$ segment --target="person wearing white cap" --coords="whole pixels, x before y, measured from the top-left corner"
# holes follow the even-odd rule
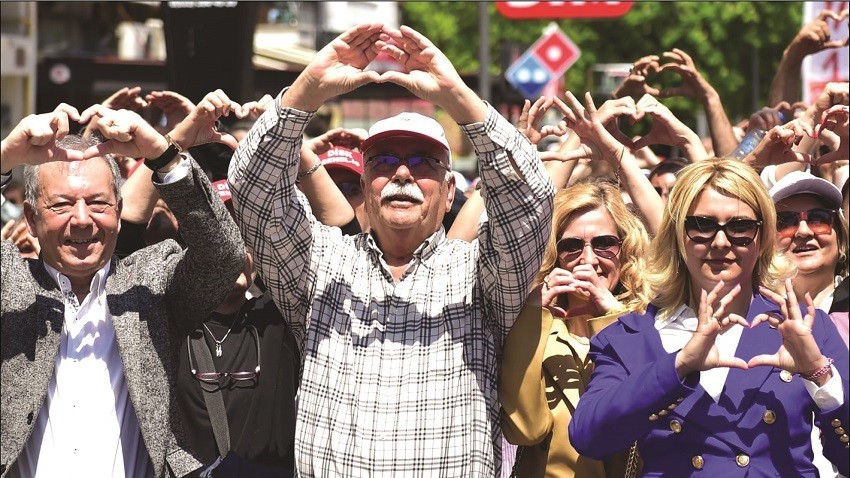
[[[779,179],[769,192],[777,206],[777,246],[798,271],[792,281],[799,301],[803,301],[806,294],[812,295],[814,305],[829,314],[846,346],[848,342],[848,328],[847,315],[839,316],[832,313],[836,289],[848,273],[848,233],[846,221],[840,211],[842,196],[840,190],[831,182],[802,171],[794,171]],[[824,456],[819,429],[813,427],[812,438],[814,462],[822,476],[837,476],[833,466]]]
[[[830,313],[835,287],[848,273],[848,238],[847,225],[840,211],[842,200],[841,191],[831,182],[802,171],[795,171],[780,179],[769,191],[777,207],[778,247],[785,252],[785,257],[797,267],[797,274],[793,280],[800,301],[807,292],[812,295],[816,307]]]
[[[399,30],[377,23],[352,27],[321,50],[290,87],[283,91],[237,149],[229,174],[236,215],[277,305],[292,322],[294,333],[304,349],[295,445],[298,476],[429,476],[492,477],[499,473],[501,458],[497,389],[498,355],[539,267],[551,226],[553,186],[533,146],[510,123],[466,86],[446,56],[425,37],[404,25]],[[316,110],[328,99],[371,82],[398,84],[447,112],[463,129],[476,149],[488,217],[476,242],[447,239],[441,222],[455,195],[450,147],[442,127],[431,118],[409,112],[374,123],[361,147],[365,166],[361,181],[371,231],[351,237],[318,223],[294,187],[296,179],[312,173],[316,168],[298,174],[298,154],[302,131]],[[378,74],[367,66],[382,51],[398,61],[402,70]]]

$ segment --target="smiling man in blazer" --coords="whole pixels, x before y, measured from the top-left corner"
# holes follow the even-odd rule
[[[201,466],[187,446],[173,390],[177,371],[176,346],[228,294],[242,268],[245,250],[235,225],[197,164],[177,153],[182,149],[167,135],[163,137],[135,113],[94,106],[81,115],[73,108],[62,104],[54,112],[25,118],[2,143],[0,184],[7,184],[11,168],[26,164],[26,217],[30,231],[42,243],[39,260],[23,260],[10,241],[2,241],[1,369],[0,476],[182,476]],[[156,171],[153,181],[180,223],[186,250],[169,240],[119,260],[113,257],[122,203],[117,166],[109,153],[148,158],[146,165]],[[67,136],[70,121],[86,122],[95,112],[100,118],[96,124],[106,140],[97,146],[80,136]],[[198,129],[198,119],[191,116],[171,132],[175,138],[187,137],[181,129]]]

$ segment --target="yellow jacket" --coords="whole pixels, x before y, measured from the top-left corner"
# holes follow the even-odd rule
[[[591,377],[593,365],[587,357],[590,340],[572,335],[563,320],[555,319],[547,309],[526,305],[520,313],[506,340],[499,387],[499,397],[503,410],[501,424],[506,440],[519,446],[516,468],[518,478],[554,477],[561,478],[623,478],[625,471],[628,449],[603,461],[599,461],[580,456],[569,442],[568,425],[579,399]],[[588,327],[593,335],[617,319],[624,310],[588,320]]]

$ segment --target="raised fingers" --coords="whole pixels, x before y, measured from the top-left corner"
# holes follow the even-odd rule
[[[787,303],[784,297],[769,289],[765,287],[760,286],[759,290],[762,295],[767,297],[779,306],[783,321],[789,317],[789,312]]]
[[[648,73],[650,68],[658,70],[658,62],[660,58],[656,55],[648,55],[641,58],[634,62],[631,71],[633,73],[637,73],[641,75]]]
[[[714,311],[714,316],[717,318],[722,318],[727,316],[725,309],[737,296],[741,290],[741,284],[736,284],[728,293],[719,300],[718,305]],[[718,290],[716,286],[713,291]]]
[[[689,66],[693,66],[693,61],[691,56],[684,51],[678,48],[673,48],[671,52],[672,53],[678,56],[679,60],[683,63]]]
[[[597,110],[593,100],[592,97],[591,93],[589,91],[585,93],[585,102],[587,106],[587,111],[594,117],[596,116]]]
[[[553,99],[555,105],[558,109],[564,116],[565,120],[569,123],[576,123],[576,117],[572,110],[564,101],[557,97]],[[568,93],[571,95],[571,93],[567,92]]]
[[[518,128],[521,130],[525,130],[529,125],[528,116],[529,118],[529,111],[531,107],[531,101],[525,98],[524,102],[520,117],[519,116]]]

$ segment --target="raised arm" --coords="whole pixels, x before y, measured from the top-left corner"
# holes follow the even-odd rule
[[[84,153],[87,158],[113,154],[118,154],[135,158],[161,158],[169,162],[159,166],[154,177],[154,182],[159,192],[179,222],[186,249],[174,248],[159,257],[161,264],[139,264],[140,269],[154,267],[165,272],[157,275],[162,278],[161,286],[169,312],[169,318],[180,332],[187,333],[194,329],[228,294],[243,267],[245,250],[235,224],[205,175],[194,162],[176,153],[168,160],[172,150],[168,139],[160,134],[137,114],[127,110],[113,111],[99,106],[96,112],[100,117],[96,124],[106,141],[90,148]]]
[[[326,225],[341,227],[349,223],[354,217],[354,210],[344,196],[320,162],[319,155],[323,154],[335,146],[342,146],[350,149],[359,148],[360,143],[366,139],[367,134],[365,130],[350,130],[342,128],[336,128],[304,143],[300,151],[301,157],[299,175],[300,179],[299,187],[306,197],[317,220]]]
[[[403,25],[400,30],[384,29],[394,42],[384,49],[402,64],[402,71],[383,73],[382,79],[401,85],[420,98],[430,101],[449,113],[469,137],[477,153],[482,184],[481,192],[488,218],[479,237],[479,278],[489,304],[494,327],[502,336],[506,335],[522,306],[533,278],[538,270],[551,226],[553,187],[533,145],[512,125],[476,95],[463,81],[447,57],[429,39]]]
[[[240,105],[230,100],[221,89],[207,94],[197,106],[193,104],[188,114],[182,114],[184,103],[167,94],[172,92],[153,92],[160,95],[152,97],[151,101],[165,108],[166,114],[173,116],[170,121],[176,121],[168,136],[184,151],[194,146],[211,142],[222,142],[235,149],[237,145],[235,140],[232,136],[218,132],[215,127],[216,120],[231,113],[242,116]],[[153,172],[145,166],[134,172],[122,186],[122,195],[125,199],[121,214],[121,220],[139,224],[147,223],[160,196],[151,180]],[[179,109],[181,113],[167,112],[174,108]],[[176,102],[183,106],[175,106]]]
[[[707,118],[715,155],[719,157],[726,155],[734,151],[738,144],[731,125],[723,107],[720,96],[710,83],[706,80],[695,66],[693,59],[681,49],[675,48],[662,55],[672,61],[659,67],[659,71],[672,71],[676,73],[682,78],[683,82],[682,86],[665,89],[660,92],[659,97],[683,96],[700,101],[703,105]]]
[[[792,103],[800,100],[802,90],[801,77],[802,64],[805,57],[827,49],[838,48],[848,45],[848,39],[831,39],[831,31],[827,21],[841,22],[848,17],[848,10],[844,9],[840,14],[830,10],[823,10],[814,20],[803,26],[784,51],[778,68],[771,85],[769,95],[769,104],[776,104],[783,100]]]
[[[589,159],[593,161],[609,161],[618,181],[632,197],[641,214],[645,220],[649,231],[652,236],[658,231],[663,213],[663,202],[644,174],[630,148],[619,142],[605,127],[602,121],[609,122],[611,116],[628,116],[639,117],[639,111],[635,105],[631,107],[629,98],[609,101],[616,102],[626,101],[615,108],[606,107],[601,117],[595,106],[589,93],[585,96],[587,108],[583,107],[571,92],[567,92],[566,116],[567,124],[581,139],[580,147],[564,155],[564,159]],[[648,102],[645,107],[650,109],[656,106]]]
[[[542,120],[546,111],[554,105],[553,99],[540,97],[533,103],[526,99],[519,121],[518,128],[534,146],[547,135],[562,136],[568,132],[563,125],[542,125]],[[480,190],[475,190],[461,209],[452,227],[446,235],[450,238],[462,239],[470,242],[478,238],[478,227],[482,214],[485,210],[485,205]],[[560,144],[558,152],[541,152],[540,156],[556,190],[565,187],[575,166],[576,161],[559,161],[560,153],[569,149],[576,147],[578,143],[573,134],[567,141]]]
[[[255,259],[278,306],[285,316],[293,320],[293,330],[300,343],[305,338],[307,309],[314,282],[311,259],[321,253],[316,242],[331,236],[314,222],[306,199],[294,188],[299,169],[302,133],[316,110],[328,99],[380,78],[377,72],[364,69],[378,53],[387,36],[381,32],[381,24],[366,24],[350,29],[322,48],[289,88],[284,90],[266,112],[262,114],[234,153],[228,176],[238,222],[247,245],[253,250]]]

